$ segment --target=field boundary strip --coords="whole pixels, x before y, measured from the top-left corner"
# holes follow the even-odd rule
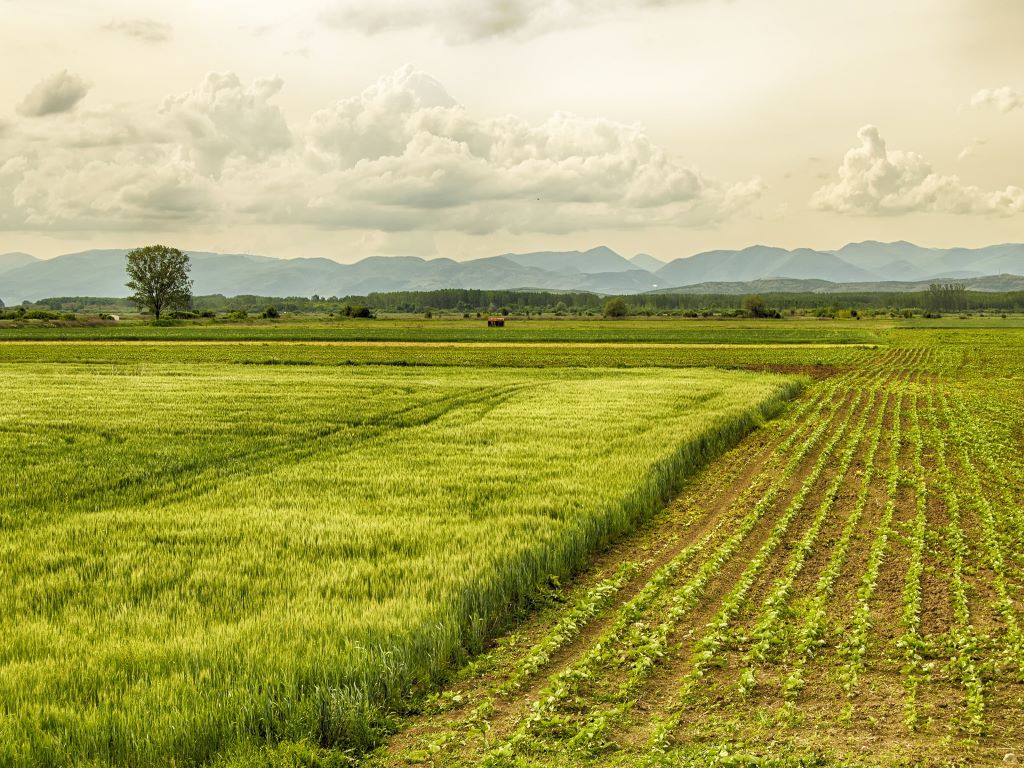
[[[800,341],[763,343],[696,342],[593,342],[509,341],[452,341],[336,340],[256,339],[232,340],[192,339],[22,339],[0,340],[1,345],[154,346],[272,346],[381,347],[391,348],[420,347],[500,349],[515,348],[553,348],[590,349],[615,348],[667,349],[710,348],[737,349],[827,349],[846,348],[877,349],[885,344],[862,342],[821,342],[805,343]]]

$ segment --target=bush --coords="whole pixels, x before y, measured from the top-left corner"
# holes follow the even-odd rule
[[[243,309],[238,309],[232,311],[228,313],[227,318],[231,320],[244,320],[248,319],[248,312]]]
[[[276,319],[280,317],[279,311],[272,305],[266,308],[262,314],[261,312],[261,317],[265,319]]]
[[[751,295],[745,297],[743,301],[743,309],[752,317],[758,318],[769,317],[770,313],[765,301],[758,295]]]
[[[183,311],[177,310],[169,313],[168,316],[171,319],[175,319],[179,320],[186,319],[196,319],[199,315],[193,312],[187,311]]]
[[[622,318],[628,316],[628,306],[623,298],[620,297],[608,300],[604,306],[604,316],[608,318]]]
[[[339,313],[339,316],[358,318],[373,318],[374,314],[369,307],[358,305],[355,306],[346,304]]]

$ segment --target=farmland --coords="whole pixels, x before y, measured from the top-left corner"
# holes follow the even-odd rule
[[[330,765],[359,758],[382,765],[984,764],[1024,753],[1024,367],[1024,330],[995,318],[959,323],[550,322],[496,337],[462,322],[245,327],[3,328],[1,335],[0,492],[0,602],[8,631],[0,639],[0,762],[13,765],[116,764]]]
[[[773,413],[799,388],[791,379],[709,371],[506,371],[473,369],[263,368],[204,364],[148,367],[24,363],[4,369],[2,431],[0,599],[6,626],[0,646],[0,754],[5,765],[62,765],[68,760],[120,764],[199,763],[252,739],[312,739],[315,743],[357,748],[370,744],[384,714],[415,686],[424,687],[481,643],[543,584],[580,566],[589,553],[661,507],[685,475]]]

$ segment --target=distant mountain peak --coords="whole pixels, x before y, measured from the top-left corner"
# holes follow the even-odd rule
[[[649,254],[643,253],[638,253],[629,259],[630,262],[640,268],[651,272],[655,272],[665,266],[665,262]]]
[[[8,253],[0,254],[0,273],[4,273],[30,265],[39,262],[40,260],[29,254],[22,252],[10,252]]]
[[[512,253],[460,262],[445,258],[425,259],[413,256],[373,256],[348,265],[326,258],[282,259],[244,254],[224,254],[190,251],[196,294],[287,296],[343,296],[385,291],[416,291],[452,288],[511,290],[529,286],[538,290],[587,291],[602,294],[642,293],[654,289],[663,291],[684,286],[749,286],[770,279],[773,285],[811,285],[815,281],[850,285],[920,285],[936,279],[968,279],[987,290],[1016,283],[1007,276],[1024,275],[1024,244],[1003,244],[974,249],[963,248],[929,249],[903,241],[891,243],[864,240],[834,251],[754,245],[740,250],[709,251],[664,263],[645,253],[627,259],[603,244],[586,250]],[[22,253],[0,254],[0,299],[9,304],[57,296],[126,296],[125,249],[83,251],[43,261]]]

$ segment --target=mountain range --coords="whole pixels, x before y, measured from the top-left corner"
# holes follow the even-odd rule
[[[880,290],[916,290],[906,286],[944,279],[969,280],[973,285],[1015,285],[1014,281],[973,281],[997,275],[1024,275],[1024,244],[1004,244],[975,249],[959,248],[942,249],[924,248],[905,241],[886,243],[866,241],[827,251],[800,248],[793,250],[757,245],[740,250],[714,250],[665,262],[645,253],[627,259],[604,245],[585,251],[514,253],[459,262],[447,258],[425,259],[407,256],[373,256],[349,265],[325,258],[282,259],[258,255],[189,252],[196,295],[330,296],[363,295],[371,292],[433,290],[443,288],[518,289],[628,294],[677,289],[723,292],[747,292],[757,281],[777,281],[794,286],[796,281],[813,281],[801,290]],[[7,305],[57,296],[126,296],[125,249],[83,251],[43,260],[24,253],[0,254],[0,297]]]

